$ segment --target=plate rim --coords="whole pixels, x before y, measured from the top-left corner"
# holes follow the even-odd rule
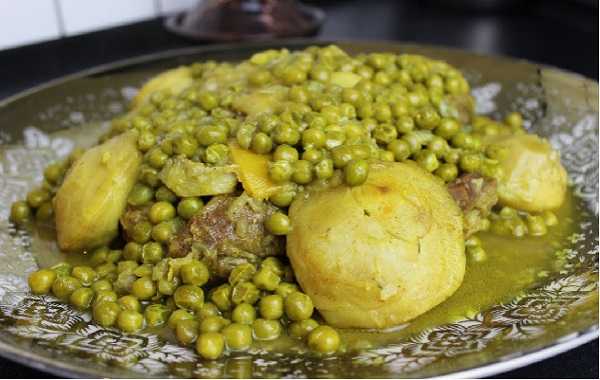
[[[551,65],[521,58],[500,54],[485,54],[466,49],[434,44],[426,44],[413,41],[403,41],[380,39],[352,39],[289,38],[277,40],[225,43],[168,49],[121,59],[94,66],[52,79],[19,91],[0,100],[0,108],[8,107],[11,103],[45,90],[71,81],[114,70],[194,54],[226,51],[226,50],[292,47],[301,47],[313,44],[322,45],[340,43],[344,44],[371,45],[369,44],[421,47],[466,54],[476,57],[483,57],[533,65],[540,68],[553,70],[586,80],[598,86],[598,81],[576,72]],[[599,338],[599,325],[593,325],[585,329],[558,337],[551,343],[542,347],[524,351],[517,357],[504,357],[488,363],[453,372],[442,373],[432,377],[439,378],[477,378],[489,376],[523,367],[557,355]],[[37,370],[60,376],[94,378],[97,372],[84,368],[73,368],[66,362],[55,362],[51,359],[40,356],[31,351],[20,350],[4,341],[0,341],[0,357],[4,358]]]

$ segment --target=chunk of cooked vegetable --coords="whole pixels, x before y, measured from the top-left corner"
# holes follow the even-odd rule
[[[270,160],[270,155],[265,155],[257,154],[242,148],[237,145],[232,143],[230,149],[232,160],[237,167],[237,172],[239,179],[247,193],[254,198],[261,200],[267,199],[282,187],[276,184],[269,178],[268,167]]]
[[[73,164],[55,197],[55,206],[57,237],[58,243],[61,249],[67,251],[76,251],[91,248],[108,243],[117,235],[119,218],[125,209],[127,197],[135,182],[137,174],[142,158],[136,146],[137,142],[137,132],[126,132],[88,150]]]
[[[175,95],[180,93],[193,84],[193,78],[189,67],[182,66],[177,68],[166,71],[154,77],[150,81],[146,82],[133,99],[131,103],[132,108],[136,109],[147,101],[153,93],[166,90]]]
[[[168,188],[180,197],[187,197],[217,195],[230,193],[234,191],[237,184],[237,178],[233,166],[225,166],[211,167],[199,162],[195,162],[182,157],[177,157],[168,159],[158,176]]]
[[[531,212],[539,212],[558,208],[564,201],[567,183],[567,174],[560,162],[560,157],[558,152],[552,149],[549,143],[537,136],[530,134],[524,134],[500,138],[491,144],[490,148],[495,152],[495,158],[499,161],[503,172],[498,182],[498,188],[499,202],[503,205]]]
[[[380,163],[373,166],[365,184],[355,187],[339,186],[296,198],[289,211],[293,226],[287,241],[287,252],[299,283],[328,323],[340,327],[382,328],[399,324],[420,315],[449,297],[461,284],[465,270],[465,261],[462,214],[441,181],[415,165],[400,163]]]

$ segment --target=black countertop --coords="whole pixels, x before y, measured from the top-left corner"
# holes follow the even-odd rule
[[[391,1],[340,0],[316,2],[327,12],[327,19],[317,38],[324,39],[382,39],[450,46],[482,53],[506,55],[541,62],[579,73],[593,79],[598,80],[598,8],[581,1],[503,1],[513,6],[493,11],[474,11],[447,4],[471,3],[465,0]],[[0,52],[0,99],[48,80],[87,68],[117,60],[170,49],[189,46],[193,44],[166,32],[162,26],[162,20],[157,19],[79,36],[7,50]],[[598,378],[598,339],[571,351],[535,364],[497,376],[504,378]],[[0,358],[0,372],[4,378],[51,377],[46,374]]]

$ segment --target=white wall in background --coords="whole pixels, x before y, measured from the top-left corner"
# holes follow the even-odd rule
[[[158,7],[161,14],[167,14],[177,12],[183,10],[192,8],[199,3],[199,0],[158,0]]]
[[[194,7],[200,0],[0,0],[0,50],[56,38],[84,33],[140,21],[180,11]]]
[[[59,5],[64,25],[64,31],[66,35],[72,35],[124,24],[141,20],[153,18],[157,15],[157,10],[153,0],[101,0],[97,1],[73,0],[59,0]]]
[[[5,0],[0,2],[0,49],[4,49],[12,47],[41,41],[60,37],[60,31],[56,16],[54,0],[21,0],[15,1]]]

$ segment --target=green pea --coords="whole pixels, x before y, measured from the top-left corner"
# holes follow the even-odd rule
[[[150,187],[140,183],[136,183],[129,194],[127,201],[130,205],[135,206],[140,206],[144,205],[148,203],[153,199],[154,195],[154,191]]]
[[[441,120],[440,115],[436,112],[434,108],[427,106],[429,107],[424,107],[418,110],[415,116],[415,121],[418,127],[425,129],[433,130],[439,125]]]
[[[313,171],[312,165],[309,161],[303,160],[299,160],[293,163],[293,172],[291,178],[295,183],[300,184],[307,184],[311,182],[313,178]]]
[[[275,291],[277,295],[281,296],[284,299],[290,294],[294,292],[299,290],[298,286],[296,284],[285,282],[281,282],[277,287]]]
[[[437,176],[446,182],[450,182],[457,178],[458,172],[456,165],[448,163],[443,163],[434,172],[436,176]]]
[[[227,284],[223,284],[214,290],[211,295],[211,301],[217,306],[219,310],[223,311],[227,311],[231,309],[231,299],[230,301],[231,293],[231,286]]]
[[[377,126],[373,132],[373,136],[378,144],[386,145],[390,143],[396,139],[398,133],[395,126],[391,124],[387,123],[382,123]]]
[[[152,276],[153,272],[153,268],[152,264],[147,263],[145,264],[139,265],[134,271],[133,273],[138,277],[148,277]]]
[[[192,320],[195,318],[194,317],[191,313],[186,310],[182,309],[177,309],[171,313],[167,322],[168,327],[174,330],[181,321],[188,320]]]
[[[218,105],[218,99],[216,95],[210,92],[202,92],[198,94],[198,101],[200,105],[204,110],[209,111],[217,107]]]
[[[113,289],[112,284],[108,280],[102,279],[103,280],[98,280],[93,283],[91,287],[95,292],[98,292],[104,290],[111,290]]]
[[[149,131],[145,130],[140,132],[137,143],[138,143],[138,147],[140,151],[145,152],[149,150],[151,148],[155,146],[156,142],[156,136],[152,133]]]
[[[286,123],[282,123],[276,127],[273,131],[272,137],[274,141],[278,144],[286,144],[292,146],[297,144],[300,140],[300,133],[297,129]]]
[[[281,212],[275,212],[268,217],[265,223],[265,226],[269,232],[275,235],[286,235],[291,232],[292,226],[288,216]]]
[[[53,206],[51,201],[48,201],[41,204],[36,211],[36,212],[35,216],[37,221],[46,221],[50,220],[53,216],[54,215],[54,211]]]
[[[121,311],[119,305],[115,302],[102,302],[100,303],[96,303],[93,308],[93,318],[96,323],[105,328],[113,326],[116,322],[117,318]]]
[[[208,316],[201,321],[200,326],[200,330],[202,333],[215,332],[220,332],[223,328],[231,323],[230,321],[220,316]]]
[[[232,289],[231,292],[231,300],[235,305],[242,303],[254,304],[258,300],[260,296],[260,292],[254,283],[245,281],[237,283]]]
[[[344,175],[345,183],[350,186],[358,186],[362,184],[367,180],[369,171],[369,166],[367,160],[351,160],[344,168]]]
[[[165,186],[161,186],[156,190],[155,197],[157,201],[165,202],[172,203],[173,203],[177,201],[177,196],[170,190],[166,187]]]
[[[80,281],[76,278],[71,276],[58,276],[54,281],[52,285],[52,291],[54,295],[58,298],[62,300],[68,300],[71,295],[74,291],[82,286]]]
[[[304,130],[302,134],[302,144],[304,148],[312,147],[318,149],[324,147],[326,141],[326,137],[325,133],[321,130],[316,128],[309,128]]]
[[[294,322],[289,325],[288,332],[292,337],[301,339],[305,337],[316,328],[319,326],[318,322],[311,318],[305,319],[300,321]]]
[[[131,295],[124,295],[117,300],[117,302],[121,307],[124,310],[129,310],[139,312],[141,312],[142,306],[141,308],[141,304],[137,298]]]
[[[261,154],[265,154],[269,153],[272,149],[273,143],[270,137],[266,134],[262,132],[258,132],[260,133],[255,134],[252,140],[251,145],[251,149],[256,153]]]
[[[482,163],[481,156],[478,154],[469,153],[471,154],[466,154],[461,157],[459,163],[460,167],[463,171],[471,173],[479,170]]]
[[[201,319],[204,319],[210,316],[219,316],[220,312],[216,305],[211,302],[205,302],[202,307],[201,309],[196,311],[196,315]]]
[[[255,320],[252,324],[253,334],[254,338],[258,340],[273,340],[279,337],[282,332],[282,328],[279,320],[265,319],[260,318]]]
[[[208,280],[210,276],[208,269],[204,263],[199,261],[193,261],[193,262],[185,264],[180,268],[180,273],[179,273],[184,284],[199,286],[203,286]]]
[[[69,263],[63,262],[56,264],[50,268],[50,269],[54,271],[57,277],[68,276],[71,274],[72,267]]]
[[[328,326],[321,325],[317,327],[308,334],[308,346],[314,351],[325,354],[330,354],[335,352],[339,349],[340,343],[340,339],[339,335],[336,330]]]
[[[43,189],[35,189],[37,190],[33,190],[27,194],[27,201],[28,205],[32,208],[37,208],[41,206],[45,202],[50,200],[50,194],[47,190]]]
[[[388,151],[392,152],[396,161],[404,161],[410,156],[411,152],[411,148],[409,144],[403,139],[398,139],[400,140],[395,140],[389,143],[387,147]]]
[[[150,166],[142,165],[139,170],[139,177],[142,182],[146,185],[150,186],[151,188],[155,188],[160,184],[160,180],[158,176],[158,171]]]
[[[252,330],[250,326],[245,325],[236,323],[233,323],[223,328],[222,333],[225,339],[228,348],[232,350],[243,350],[249,348],[252,342]]]
[[[140,262],[142,259],[142,245],[135,242],[129,242],[124,246],[123,251],[123,258],[130,261],[136,262]]]
[[[77,289],[71,293],[69,300],[71,304],[80,310],[84,310],[88,309],[91,305],[95,294],[93,290],[89,288],[82,287]]]
[[[225,345],[225,339],[221,333],[214,332],[201,333],[196,342],[196,351],[202,358],[212,360],[218,359],[223,353]]]
[[[176,211],[174,207],[171,203],[163,201],[155,202],[150,209],[148,214],[150,221],[154,224],[169,220],[175,217],[175,213]]]
[[[275,192],[269,199],[275,206],[281,207],[285,207],[289,206],[294,199],[296,195],[296,189],[292,186],[285,186]]]
[[[188,157],[192,157],[196,152],[198,148],[198,142],[192,137],[186,134],[184,134],[175,138],[173,142],[173,149],[175,154],[182,155]]]
[[[118,328],[125,332],[129,333],[133,333],[138,331],[142,329],[144,324],[144,316],[140,312],[129,310],[122,310],[118,315],[116,323]]]
[[[31,209],[27,202],[21,201],[17,201],[12,204],[11,208],[10,217],[10,221],[18,225],[26,224],[31,218]]]
[[[268,168],[269,177],[273,182],[281,184],[289,181],[294,171],[292,166],[290,162],[285,160],[278,160],[280,161],[270,162]]]
[[[267,84],[271,78],[271,73],[267,70],[261,69],[250,73],[248,76],[248,82],[256,86]]]
[[[310,318],[313,312],[314,307],[312,301],[309,296],[301,292],[295,292],[290,294],[286,297],[284,302],[285,312],[289,319],[294,321],[298,321]]]
[[[171,220],[170,221],[162,222],[154,226],[151,231],[151,235],[152,239],[158,242],[163,243],[168,242],[175,233],[175,227]]]
[[[266,319],[278,319],[282,317],[283,313],[283,297],[277,294],[265,296],[259,301],[259,311],[261,316]]]
[[[219,125],[206,125],[208,126],[199,127],[196,133],[196,138],[200,144],[206,147],[215,144],[224,144],[227,142],[228,132],[226,127]]]
[[[142,259],[143,263],[148,264],[155,264],[159,262],[163,258],[164,254],[164,250],[161,244],[156,242],[148,242],[143,245],[142,252]]]
[[[169,309],[165,305],[159,304],[152,304],[147,306],[144,311],[144,315],[146,322],[149,327],[159,327],[164,325],[167,321],[171,313]]]
[[[131,238],[137,243],[142,244],[146,242],[150,239],[152,231],[152,226],[149,222],[145,221],[140,221],[132,227],[130,233],[128,233]]]
[[[252,305],[247,303],[241,303],[236,306],[233,310],[231,318],[233,322],[243,324],[250,325],[256,318],[256,311]]]
[[[94,305],[104,302],[116,302],[118,297],[116,293],[112,290],[98,290],[97,292],[96,290],[96,295],[94,301]]]
[[[334,173],[334,165],[333,160],[329,159],[323,159],[315,164],[314,168],[315,176],[319,179],[327,179],[332,177]]]
[[[430,172],[435,171],[440,165],[438,160],[435,154],[428,150],[422,150],[416,154],[416,161],[421,167]]]
[[[230,273],[228,280],[230,284],[234,286],[239,283],[243,282],[250,281],[256,272],[256,267],[252,264],[248,263],[244,263],[236,266]]]
[[[53,184],[58,184],[62,178],[65,172],[65,167],[63,163],[59,162],[54,162],[47,166],[44,171],[44,178],[49,182]]]
[[[175,330],[175,335],[179,343],[184,346],[187,346],[194,343],[197,340],[199,332],[199,321],[192,319],[186,319],[188,320],[183,320],[177,323]]]
[[[507,115],[505,119],[505,123],[511,127],[516,128],[522,128],[523,123],[523,119],[521,114],[517,112],[512,112]]]
[[[173,295],[174,300],[176,305],[180,308],[194,311],[199,309],[202,307],[204,300],[204,294],[203,290],[199,287],[192,285],[184,285],[177,288]]]
[[[486,260],[487,259],[487,255],[484,249],[480,246],[474,246],[472,247],[467,247],[467,252],[471,260],[475,262],[482,262]]]
[[[458,133],[460,129],[460,125],[457,120],[450,118],[442,118],[439,123],[435,130],[435,134],[445,139],[449,139]]]
[[[181,280],[180,281],[179,277],[174,276],[172,279],[162,278],[158,280],[157,288],[159,293],[165,295],[169,295],[169,296],[173,295],[175,291],[180,284]]]
[[[280,121],[277,116],[269,114],[264,114],[260,116],[258,121],[260,130],[265,133],[270,133],[278,124],[279,126]]]
[[[146,157],[146,162],[152,167],[159,170],[163,168],[169,158],[169,156],[160,149],[161,148],[156,147],[147,152]]]
[[[147,300],[151,298],[156,295],[157,291],[155,284],[150,277],[141,277],[133,282],[131,291],[133,296],[134,296],[141,300]]]
[[[527,226],[529,234],[533,236],[544,236],[547,232],[547,227],[543,217],[534,215],[527,215]]]
[[[201,210],[203,206],[203,202],[199,198],[193,197],[188,197],[190,198],[185,198],[180,201],[177,207],[177,211],[178,215],[185,219],[189,219]]]
[[[47,269],[41,269],[30,274],[28,278],[28,283],[31,290],[34,294],[48,294],[50,291],[55,280],[57,276],[53,270]]]
[[[283,144],[278,146],[275,150],[273,154],[273,158],[275,161],[286,160],[284,161],[294,162],[299,159],[299,155],[297,150],[291,146]]]
[[[392,113],[391,109],[389,105],[384,103],[376,103],[373,108],[373,115],[376,120],[380,122],[390,122],[392,118]]]
[[[83,286],[89,286],[97,279],[97,275],[95,271],[91,267],[87,266],[75,266],[72,270],[71,275],[79,280]]]

